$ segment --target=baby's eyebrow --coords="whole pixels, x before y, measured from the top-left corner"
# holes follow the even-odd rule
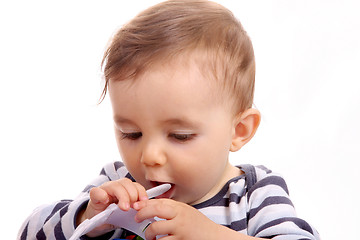
[[[172,118],[163,121],[162,124],[176,126],[192,128],[197,128],[201,125],[195,121],[187,120],[189,119],[176,118]]]
[[[113,115],[115,116],[113,118],[115,123],[120,124],[134,124],[134,122],[129,119],[127,119],[117,115]]]
[[[171,126],[187,128],[198,129],[200,128],[201,124],[196,121],[185,118],[169,118],[171,119],[166,119],[159,122],[160,125],[165,126]],[[136,123],[135,122],[131,120],[118,115],[114,115],[114,123],[117,124],[121,125],[125,124],[132,125],[136,125]]]

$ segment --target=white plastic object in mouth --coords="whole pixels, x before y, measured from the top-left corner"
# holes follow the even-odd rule
[[[172,185],[168,183],[165,183],[150,189],[146,191],[147,194],[149,199],[156,197],[163,194],[171,189]]]
[[[77,227],[72,235],[69,240],[78,240],[81,236],[86,234],[95,228],[104,224],[110,224],[115,226],[115,228],[121,228],[126,229],[132,232],[145,239],[145,230],[152,222],[156,221],[154,218],[145,220],[140,223],[135,222],[135,216],[137,211],[131,208],[131,209],[127,211],[123,211],[114,203],[108,206],[104,211],[91,218],[84,221]],[[171,189],[171,184],[162,184],[146,191],[149,199],[160,195],[166,192]]]

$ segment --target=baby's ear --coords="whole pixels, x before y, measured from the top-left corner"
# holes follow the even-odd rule
[[[260,123],[261,117],[260,112],[255,109],[251,108],[237,115],[234,120],[233,133],[230,151],[235,152],[242,148],[247,142],[249,142],[254,135]]]

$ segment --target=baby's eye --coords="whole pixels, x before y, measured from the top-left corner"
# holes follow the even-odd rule
[[[178,134],[172,133],[168,135],[170,136],[169,137],[173,138],[178,141],[183,142],[185,142],[193,139],[196,135],[194,134]]]
[[[140,132],[135,132],[127,133],[121,132],[121,139],[137,140],[138,139],[142,136],[142,133]]]

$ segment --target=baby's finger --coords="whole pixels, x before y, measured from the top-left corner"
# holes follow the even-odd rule
[[[121,179],[121,184],[125,189],[127,191],[130,203],[130,206],[133,207],[133,204],[138,201],[141,200],[146,200],[148,199],[146,191],[144,187],[140,184],[132,181],[128,179],[123,179],[122,181]],[[119,201],[121,201],[120,198]]]
[[[135,183],[136,189],[137,187],[138,195],[138,199],[135,200],[138,201],[143,201],[148,200],[148,196],[146,192],[146,189],[140,184],[139,183]]]
[[[175,234],[175,229],[180,226],[175,226],[175,223],[171,221],[156,221],[152,223],[151,223],[147,229],[146,228],[145,235],[146,239],[156,239],[157,236],[166,235],[168,235],[159,239],[172,239],[172,237],[176,238],[175,236],[171,236]]]
[[[107,182],[100,186],[100,188],[104,190],[107,194],[113,198],[117,199],[119,208],[122,210],[127,211],[130,209],[130,199],[128,191],[125,188],[119,181],[114,181],[110,182]]]
[[[139,200],[139,190],[141,189],[141,185],[137,183],[133,182],[129,179],[126,178],[124,179],[119,180],[119,182],[125,189],[127,191],[130,203],[133,203]]]
[[[109,195],[102,189],[98,187],[95,187],[90,190],[90,203],[94,209],[95,210],[101,211],[105,209],[109,204],[110,200]]]
[[[175,207],[171,205],[171,201],[167,201],[167,199],[151,199],[153,200],[137,202],[136,204],[135,204],[138,211],[135,217],[136,222],[141,222],[147,219],[155,217],[155,216],[160,218],[169,220],[175,218],[176,214],[177,216],[177,211]]]
[[[104,184],[99,188],[101,188],[107,192],[107,194],[117,199],[118,201],[118,205],[121,209],[125,211],[129,210],[131,205],[141,199],[147,199],[147,195],[144,187],[138,183],[133,182],[129,179],[125,178],[115,181],[108,182]]]
[[[144,201],[139,201],[133,204],[133,208],[138,211],[143,208],[147,206],[146,205],[147,201],[146,200]]]

